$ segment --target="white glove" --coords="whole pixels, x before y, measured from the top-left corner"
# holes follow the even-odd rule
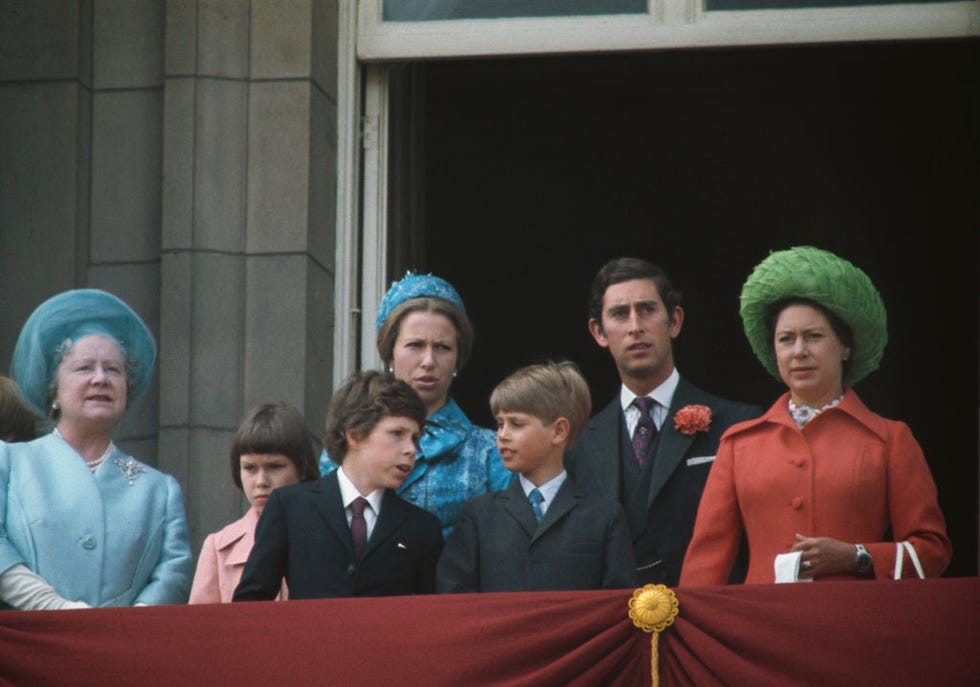
[[[72,601],[60,596],[48,582],[22,564],[17,564],[0,574],[0,599],[18,610],[61,610],[91,608],[89,604],[79,601]]]

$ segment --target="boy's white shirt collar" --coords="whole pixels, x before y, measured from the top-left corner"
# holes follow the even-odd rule
[[[525,495],[528,496],[533,489],[537,488],[544,498],[540,505],[542,514],[546,513],[555,496],[567,477],[567,472],[563,469],[559,474],[541,486],[536,486],[522,474],[518,473],[520,483]]]
[[[661,428],[666,417],[679,382],[679,373],[675,367],[665,381],[646,395],[654,399],[658,405],[654,407],[652,414],[654,421],[658,428]],[[631,435],[638,421],[640,410],[632,404],[637,395],[632,392],[624,383],[621,387],[620,399],[629,434]]]
[[[337,469],[338,479],[343,505],[346,510],[354,500],[362,495],[347,475],[342,465]],[[375,514],[380,514],[380,511],[384,493],[384,489],[377,489],[364,497],[368,502]]]

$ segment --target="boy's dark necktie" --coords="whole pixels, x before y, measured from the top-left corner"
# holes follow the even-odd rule
[[[351,530],[354,546],[355,559],[359,560],[362,557],[367,540],[367,530],[366,521],[364,517],[364,510],[368,503],[365,498],[359,496],[350,504],[350,508],[352,516],[351,521]]]
[[[632,403],[640,410],[640,416],[632,437],[632,446],[635,457],[641,467],[643,467],[651,445],[657,436],[658,431],[651,414],[652,410],[657,403],[654,399],[647,397],[636,397]]]

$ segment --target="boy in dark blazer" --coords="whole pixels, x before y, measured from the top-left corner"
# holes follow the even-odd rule
[[[634,563],[625,515],[615,500],[584,494],[566,474],[563,464],[564,449],[577,438],[588,418],[591,405],[588,386],[573,362],[532,365],[513,373],[494,389],[490,404],[497,421],[497,445],[506,467],[520,475],[507,489],[470,499],[463,505],[457,524],[448,539],[437,569],[437,589],[440,593],[609,589],[634,587]]]
[[[290,599],[421,594],[434,592],[435,567],[443,544],[440,522],[436,516],[401,499],[393,492],[411,472],[426,408],[415,391],[407,384],[387,374],[374,371],[354,374],[334,395],[328,413],[324,441],[327,451],[341,467],[320,480],[287,486],[273,491],[258,523],[253,547],[232,601],[274,600],[285,577]]]

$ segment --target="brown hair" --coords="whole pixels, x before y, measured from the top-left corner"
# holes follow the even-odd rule
[[[460,371],[468,360],[472,349],[474,334],[472,325],[467,315],[448,301],[434,297],[421,297],[408,300],[396,307],[384,322],[378,331],[377,340],[377,349],[382,360],[386,365],[391,364],[395,345],[402,322],[407,315],[414,312],[426,312],[439,314],[448,318],[453,325],[456,332],[457,358],[456,369]]]
[[[30,410],[21,399],[16,384],[9,378],[5,376],[0,376],[0,441],[13,442],[29,441],[37,438],[36,423],[39,418]]]
[[[569,425],[568,446],[572,445],[580,435],[589,417],[591,409],[591,395],[587,384],[575,362],[565,361],[551,361],[527,366],[511,374],[496,386],[490,397],[490,406],[494,415],[504,412],[521,412],[530,414],[549,424],[561,417],[567,418]]]
[[[319,470],[313,447],[312,436],[298,410],[285,403],[259,405],[251,410],[240,425],[233,439],[230,454],[231,471],[234,484],[242,489],[240,457],[246,454],[282,454],[294,463],[300,476],[300,482],[319,478]]]
[[[646,260],[629,257],[624,257],[611,260],[604,264],[595,276],[591,286],[588,308],[588,316],[602,326],[602,314],[603,300],[606,290],[612,285],[636,279],[648,279],[653,281],[668,313],[669,321],[673,323],[676,308],[681,305],[682,292],[675,287],[666,272],[659,266]]]
[[[367,436],[384,417],[405,417],[416,421],[421,430],[424,426],[427,415],[424,403],[411,386],[389,374],[373,370],[355,373],[333,394],[327,415],[324,438],[324,445],[333,463],[342,464],[349,448],[347,438],[348,431],[359,439]]]
[[[855,357],[856,346],[852,329],[842,318],[821,303],[811,299],[800,297],[788,297],[772,303],[767,306],[763,314],[763,320],[768,332],[768,349],[775,356],[775,331],[779,317],[786,308],[795,305],[803,305],[812,307],[824,315],[836,336],[843,345],[851,349],[851,354],[842,361],[842,371],[845,379]]]

